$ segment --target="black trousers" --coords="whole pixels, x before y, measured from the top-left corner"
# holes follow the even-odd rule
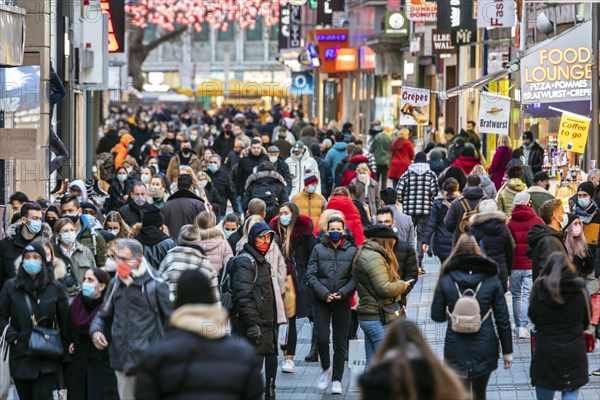
[[[387,187],[388,174],[389,166],[387,165],[383,165],[377,164],[376,167],[377,168],[376,177],[377,180],[380,184],[380,190],[385,190]]]
[[[321,365],[324,370],[329,368],[331,364],[329,348],[330,322],[333,330],[333,371],[332,380],[341,382],[343,375],[345,362],[348,350],[348,335],[351,312],[350,303],[350,299],[344,299],[328,303],[315,299],[313,307],[314,313],[314,329],[317,335],[317,343]]]
[[[13,379],[19,396],[19,400],[51,400],[54,398],[52,393],[57,382],[57,374],[47,374],[45,375],[40,375],[36,380],[25,380]]]
[[[486,395],[487,387],[491,373],[485,375],[473,378],[465,379],[463,380],[467,393],[472,393],[472,400],[486,400]]]
[[[418,264],[420,268],[423,258],[423,252],[422,248],[424,232],[425,232],[429,218],[429,214],[425,216],[412,216],[413,224],[415,228],[417,237],[417,246]]]

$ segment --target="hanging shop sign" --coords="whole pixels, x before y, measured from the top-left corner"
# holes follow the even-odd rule
[[[509,135],[511,102],[511,98],[498,95],[499,94],[488,92],[482,92],[480,98],[478,125],[478,131],[481,133],[508,134]]]
[[[457,47],[453,44],[451,31],[447,30],[443,30],[433,29],[432,32],[432,50],[434,55],[447,54],[453,54],[457,53]]]
[[[400,125],[427,125],[429,120],[430,90],[410,87],[402,86],[401,93],[400,112]]]
[[[551,103],[569,101],[590,100],[592,92],[592,66],[591,35],[592,21],[587,21],[554,38],[543,42],[531,49],[529,53],[520,59],[520,65],[522,100],[522,104],[543,103]]]
[[[335,67],[337,72],[348,72],[356,70],[358,67],[358,52],[356,48],[343,48],[337,50],[337,56],[335,60]]]
[[[374,70],[376,63],[376,55],[374,51],[370,48],[366,46],[361,46],[359,56],[360,62],[360,66],[361,70]]]
[[[411,0],[407,0],[406,9],[406,15],[409,20],[415,22],[435,22],[437,19],[437,1]]]
[[[302,72],[292,72],[292,84],[290,93],[293,95],[309,95],[313,94],[314,89],[313,80],[313,75],[312,71],[306,71]]]
[[[317,5],[317,25],[332,25],[336,26],[336,21],[340,21],[344,16],[344,12],[345,4],[344,0],[318,0]]]
[[[563,112],[560,122],[558,136],[562,145],[566,150],[582,154],[585,152],[586,144],[588,136],[590,121],[587,117],[571,113]]]
[[[472,28],[474,24],[473,17],[473,0],[439,0],[437,7],[437,29],[444,29],[457,30],[463,28]]]
[[[281,11],[282,15],[279,24],[278,44],[279,50],[288,49],[292,49],[301,47],[301,39],[303,36],[301,21],[301,6],[287,4]]]
[[[480,28],[508,27],[512,27],[515,23],[516,9],[515,0],[478,0],[477,7],[477,27]]]
[[[400,11],[386,11],[384,23],[385,31],[385,36],[407,36],[409,26],[408,21],[404,12]]]
[[[461,28],[463,29],[451,31],[451,37],[453,46],[458,46],[469,45],[477,40],[477,33],[476,29]]]
[[[315,35],[318,45],[318,50],[321,60],[320,72],[325,73],[334,73],[339,72],[336,67],[336,61],[338,56],[338,52],[342,49],[348,48],[348,29],[315,29]]]

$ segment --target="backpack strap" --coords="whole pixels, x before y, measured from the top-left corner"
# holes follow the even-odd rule
[[[464,210],[464,213],[467,213],[473,210],[471,208],[466,198],[461,196],[459,201]]]
[[[255,269],[255,275],[253,283],[255,283],[257,279],[258,271],[258,269],[256,261],[250,254],[246,253],[243,253],[239,254],[235,257],[241,257],[246,258],[250,260]]]

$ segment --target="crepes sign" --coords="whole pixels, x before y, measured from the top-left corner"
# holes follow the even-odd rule
[[[401,95],[401,101],[400,105],[401,109],[400,121],[400,125],[426,125],[429,120],[430,90],[410,87],[402,86]]]
[[[590,100],[592,92],[592,74],[591,27],[592,21],[587,21],[547,42],[543,42],[543,46],[535,46],[531,52],[522,58],[520,62],[522,99],[522,104],[543,103],[551,103],[569,101]]]
[[[495,93],[486,92],[482,92],[480,98],[478,125],[478,131],[482,133],[509,134],[511,98],[502,96]]]

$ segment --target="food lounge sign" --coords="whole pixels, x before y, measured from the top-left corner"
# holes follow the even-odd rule
[[[522,104],[538,103],[549,103],[569,101],[589,100],[592,92],[592,53],[590,48],[591,28],[591,21],[588,21],[555,38],[553,42],[538,46],[531,52],[521,59]]]

